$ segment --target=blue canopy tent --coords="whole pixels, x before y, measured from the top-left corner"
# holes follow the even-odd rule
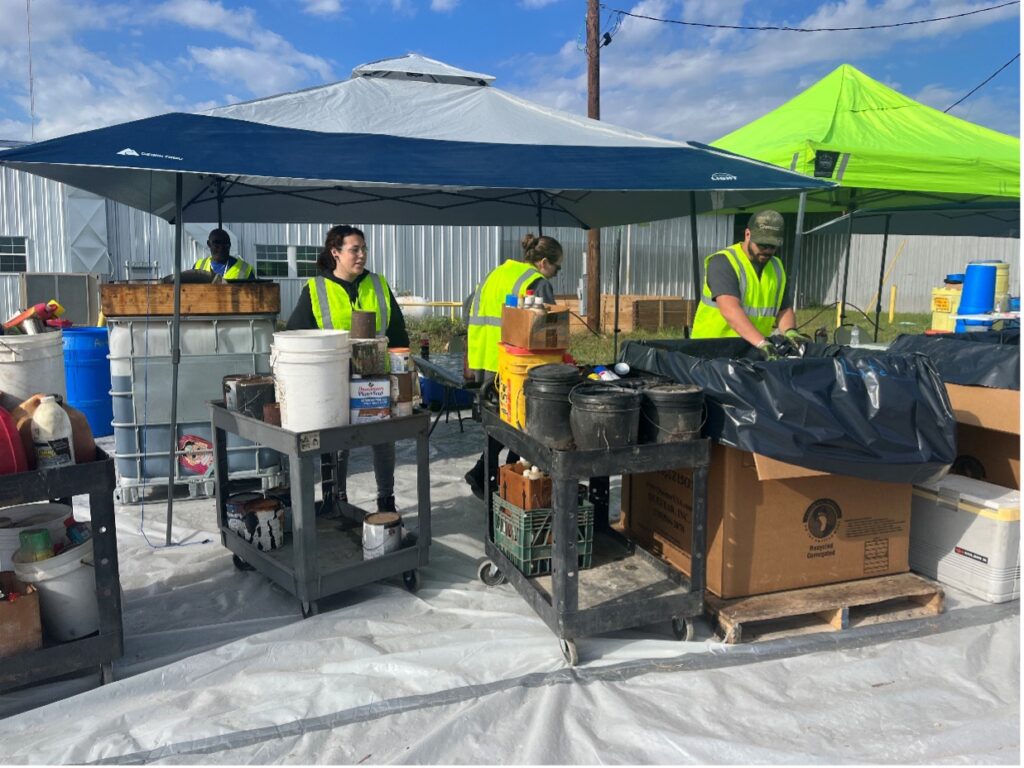
[[[629,145],[452,141],[381,134],[304,130],[216,116],[173,113],[67,136],[2,152],[0,164],[58,181],[151,213],[176,225],[172,349],[170,478],[174,475],[177,392],[178,327],[183,223],[212,221],[291,222],[356,221],[366,223],[573,226],[585,228],[641,222],[751,205],[784,193],[827,188],[833,184],[699,144]],[[174,494],[168,494],[167,540],[169,544]]]

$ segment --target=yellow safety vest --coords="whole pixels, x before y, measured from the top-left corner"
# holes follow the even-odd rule
[[[235,262],[226,270],[223,276],[225,281],[242,280],[249,279],[253,274],[253,267],[243,260],[236,258]],[[193,269],[209,272],[213,272],[211,257],[206,257],[196,262]]]
[[[375,336],[380,337],[385,336],[390,321],[391,311],[390,291],[387,282],[382,276],[371,272],[358,283],[356,304],[354,308],[344,287],[322,276],[309,279],[307,283],[314,317],[320,329],[351,330],[352,309],[375,312]]]
[[[514,294],[521,300],[526,294],[527,287],[543,275],[529,264],[515,260],[508,260],[491,271],[483,283],[477,287],[472,305],[468,325],[467,362],[470,369],[498,372],[498,345],[501,339],[501,314],[507,295]]]
[[[713,338],[736,337],[740,336],[728,323],[717,306],[707,282],[707,271],[710,260],[720,254],[725,254],[736,273],[739,281],[742,308],[752,323],[763,335],[768,336],[773,329],[785,292],[786,274],[781,261],[774,256],[765,265],[759,278],[741,243],[737,243],[706,258],[704,263],[705,273],[701,301],[696,313],[691,338]]]

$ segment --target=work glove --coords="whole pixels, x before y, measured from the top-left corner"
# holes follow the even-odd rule
[[[771,340],[766,338],[755,347],[764,361],[774,361],[779,359],[782,357],[775,345]]]
[[[812,342],[812,338],[800,332],[796,328],[792,328],[784,332],[785,337],[795,344],[804,344]]]

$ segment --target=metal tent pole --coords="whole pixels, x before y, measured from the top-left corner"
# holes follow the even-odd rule
[[[803,192],[799,197],[794,243],[788,278],[791,289],[792,304],[794,311],[798,308],[798,297],[797,292],[798,278],[803,240],[803,233],[807,194]]]
[[[848,283],[848,278],[850,265],[852,245],[853,225],[854,217],[852,210],[848,220],[845,261],[841,290],[840,309],[840,326],[844,323],[846,315],[846,303]]]
[[[175,216],[175,243],[173,273],[173,314],[171,326],[171,391],[170,414],[170,443],[167,500],[166,532],[165,541],[166,545],[170,546],[173,520],[174,481],[177,458],[177,415],[178,369],[180,358],[180,314],[181,268],[183,240],[183,176],[180,172],[176,176]]]
[[[698,232],[696,215],[696,191],[690,191],[690,233],[692,257],[692,273],[694,298],[693,315],[695,317],[702,294],[702,286],[700,278],[700,259],[698,239]],[[689,336],[688,329],[683,335]]]
[[[875,316],[874,343],[878,341],[882,291],[883,287],[889,235],[890,217],[887,213],[885,217],[885,221],[882,252],[879,272],[878,291],[877,295]]]
[[[622,225],[616,227],[615,246],[614,287],[614,309],[613,332],[613,363],[617,358],[618,351],[619,325],[620,274],[622,243]]]

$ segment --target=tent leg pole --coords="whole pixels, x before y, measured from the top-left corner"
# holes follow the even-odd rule
[[[614,310],[613,333],[613,362],[617,359],[618,353],[619,331],[619,308],[620,286],[620,274],[622,246],[622,226],[616,228],[614,280],[615,280],[614,291]]]
[[[845,263],[841,288],[840,311],[840,326],[845,321],[846,313],[846,304],[849,272],[852,246],[853,226],[853,212],[851,212],[848,222],[846,245]]]
[[[879,329],[881,306],[881,298],[884,279],[889,234],[890,216],[886,214],[883,241],[881,260],[879,272],[879,277],[877,298],[875,312],[875,319],[874,342],[878,342]]]
[[[702,293],[702,286],[700,276],[700,259],[698,239],[698,232],[696,214],[696,192],[690,191],[690,234],[692,258],[692,274],[694,302],[693,307],[693,317],[695,317]],[[692,324],[692,318],[688,318],[687,327],[684,331],[684,337],[689,337]]]
[[[795,311],[798,307],[798,293],[797,288],[802,246],[807,193],[800,193],[799,199],[794,242],[790,267],[788,271],[788,281],[791,287],[792,305]]]
[[[180,172],[176,176],[175,243],[173,276],[174,280],[173,295],[173,314],[171,326],[171,391],[170,414],[170,443],[168,476],[166,530],[165,541],[166,545],[170,546],[173,520],[174,481],[177,458],[177,415],[178,369],[180,358],[180,314],[181,268],[183,237],[183,176]]]

